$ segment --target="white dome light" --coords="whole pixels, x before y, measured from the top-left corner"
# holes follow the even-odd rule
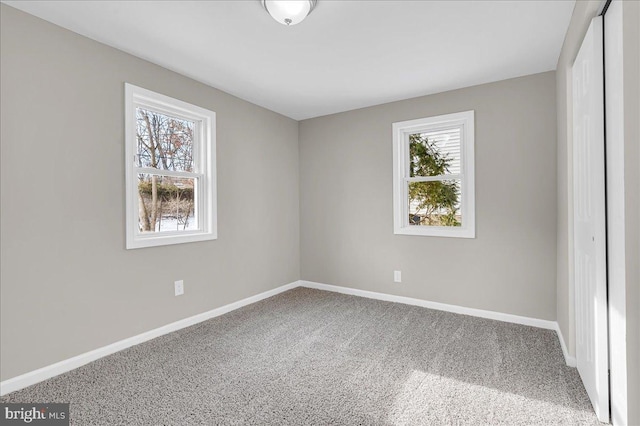
[[[289,26],[298,24],[306,18],[316,6],[317,0],[262,0],[263,6],[272,17],[274,19],[281,24]]]

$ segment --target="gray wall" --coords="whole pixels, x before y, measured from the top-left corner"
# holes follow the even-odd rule
[[[549,320],[556,319],[556,111],[555,72],[539,74],[307,120],[300,124],[301,277],[307,280]],[[464,239],[393,235],[392,212],[392,142],[391,126],[393,122],[462,111],[475,109],[476,145],[476,239]],[[402,271],[403,283],[393,284],[394,269]]]
[[[298,123],[177,74],[10,8],[1,4],[1,259],[0,376],[3,380],[149,330],[276,287],[299,279]],[[219,238],[215,241],[125,251],[123,85],[125,81],[213,110],[217,113],[217,139]],[[173,280],[185,279],[185,296],[173,297]]]
[[[640,2],[624,1],[623,6],[624,92],[625,176],[625,233],[627,238],[625,242],[626,270],[627,358],[628,420],[630,425],[640,425],[640,280]]]

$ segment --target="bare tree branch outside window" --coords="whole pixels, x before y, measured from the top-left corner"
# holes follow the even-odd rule
[[[139,231],[146,232],[179,231],[197,228],[194,213],[195,201],[194,194],[196,183],[194,178],[177,177],[162,174],[162,171],[193,172],[194,122],[140,108],[136,108],[136,135],[137,143],[136,166],[157,169],[158,173],[138,173]]]

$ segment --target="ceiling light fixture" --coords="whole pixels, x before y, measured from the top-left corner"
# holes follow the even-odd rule
[[[265,9],[273,19],[282,24],[288,26],[295,25],[303,21],[311,12],[316,7],[317,0],[261,0],[262,4]]]

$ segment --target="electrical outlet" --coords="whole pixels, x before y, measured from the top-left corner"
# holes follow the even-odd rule
[[[394,282],[399,283],[401,283],[402,280],[401,275],[401,271],[397,270],[395,270],[394,273]]]
[[[174,282],[175,294],[175,296],[183,295],[184,293],[184,284],[183,280],[179,280]]]

